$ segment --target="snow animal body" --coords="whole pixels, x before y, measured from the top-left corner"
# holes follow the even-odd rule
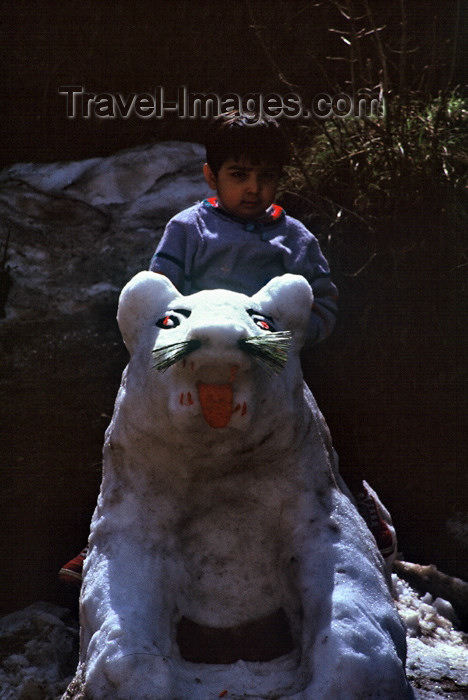
[[[142,271],[125,286],[119,299],[118,322],[130,355],[105,441],[102,487],[92,522],[81,597],[81,651],[78,672],[65,697],[98,700],[209,700],[213,698],[288,698],[296,700],[402,700],[413,696],[404,671],[406,648],[405,632],[390,595],[384,564],[369,531],[355,508],[336,468],[328,429],[301,374],[299,353],[306,331],[312,300],[310,287],[304,278],[292,275],[275,278],[252,297],[224,290],[204,291],[185,297],[163,276]]]

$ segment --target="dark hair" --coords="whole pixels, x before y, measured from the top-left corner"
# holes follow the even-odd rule
[[[289,155],[289,148],[284,134],[279,124],[274,118],[254,112],[242,113],[234,110],[218,115],[211,123],[207,131],[205,144],[207,162],[214,174],[217,175],[224,162],[231,157],[237,160],[246,155],[253,164],[266,163],[276,165],[280,172]]]

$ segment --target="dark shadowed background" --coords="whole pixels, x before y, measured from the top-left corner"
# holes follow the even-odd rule
[[[59,86],[76,85],[95,93],[118,92],[122,94],[152,92],[155,86],[164,86],[169,100],[179,86],[187,86],[189,90],[222,94],[256,92],[299,93],[304,100],[339,83],[344,62],[329,59],[339,54],[340,36],[328,30],[336,26],[336,10],[326,1],[318,13],[313,2],[263,1],[228,3],[182,0],[171,2],[143,0],[137,3],[101,1],[37,2],[27,0],[17,3],[7,0],[2,3],[0,59],[2,81],[0,127],[2,136],[1,163],[68,160],[109,155],[117,150],[155,139],[202,139],[204,124],[199,120],[182,120],[168,117],[163,120],[145,120],[132,115],[128,120],[66,119],[65,96],[58,94]],[[451,58],[451,43],[457,0],[410,0],[407,4],[408,28],[412,43],[420,49],[410,57],[416,75],[430,72],[428,83],[436,90]],[[399,30],[400,16],[395,3],[373,0],[370,4],[379,25],[388,27],[396,34]],[[460,47],[454,68],[455,80],[464,81],[463,47],[466,43],[466,34],[459,34]]]

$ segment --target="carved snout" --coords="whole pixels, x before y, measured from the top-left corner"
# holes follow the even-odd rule
[[[290,331],[270,332],[260,335],[247,337],[245,329],[241,329],[240,337],[233,343],[229,344],[229,349],[237,348],[256,359],[268,373],[275,375],[280,373],[286,364],[291,343],[292,335]],[[164,371],[177,362],[181,360],[194,351],[202,347],[217,347],[211,336],[205,332],[201,332],[201,337],[193,337],[189,340],[176,343],[157,348],[152,351],[155,362],[154,367],[160,371]],[[198,332],[191,335],[199,336]]]
[[[247,329],[243,325],[234,323],[231,321],[224,322],[218,319],[212,324],[204,324],[195,328],[191,329],[187,337],[191,340],[198,340],[204,348],[218,348],[221,350],[234,348],[238,346],[239,341],[244,340],[248,335]]]

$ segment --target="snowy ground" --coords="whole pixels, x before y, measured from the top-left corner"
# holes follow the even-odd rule
[[[77,660],[78,644],[78,624],[66,608],[46,603],[38,603],[23,610],[0,619],[0,699],[5,700],[58,700],[72,677]],[[453,623],[456,618],[452,606],[440,598],[433,600],[429,594],[419,597],[408,584],[394,575],[394,588],[399,611],[407,626],[408,650],[407,672],[415,690],[415,700],[436,700],[440,698],[459,700],[468,698],[468,636],[457,630]]]
[[[408,654],[407,663],[407,674],[415,689],[416,699],[429,700],[437,698],[450,698],[455,699],[468,698],[468,635],[457,630],[453,623],[457,621],[451,604],[440,598],[433,599],[428,593],[421,597],[405,582],[394,575],[394,587],[399,612],[407,627]]]

